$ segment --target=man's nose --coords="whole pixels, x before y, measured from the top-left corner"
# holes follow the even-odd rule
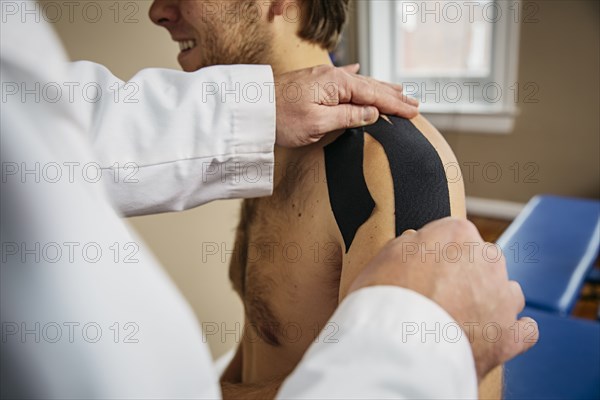
[[[149,11],[149,16],[153,23],[160,26],[167,28],[177,22],[179,18],[179,8],[178,6],[179,0],[154,0],[154,1]]]

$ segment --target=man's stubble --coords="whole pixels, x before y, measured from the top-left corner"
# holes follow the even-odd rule
[[[204,32],[199,39],[198,46],[201,50],[202,54],[199,68],[217,65],[244,64],[268,64],[272,53],[272,39],[266,28],[260,21],[247,17],[243,17],[244,13],[225,15],[223,20],[207,19],[204,23]]]

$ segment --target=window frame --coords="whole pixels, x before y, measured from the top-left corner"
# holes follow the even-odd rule
[[[494,0],[502,15],[494,24],[492,55],[492,81],[497,83],[502,91],[499,102],[487,104],[478,103],[467,105],[454,104],[428,105],[426,101],[421,106],[421,112],[440,130],[483,133],[506,134],[513,131],[515,118],[519,112],[514,96],[515,92],[514,85],[518,85],[517,79],[520,30],[519,18],[521,14],[522,4],[521,0],[502,1]],[[358,32],[358,49],[362,72],[377,79],[392,82],[396,80],[395,65],[396,45],[394,20],[396,13],[394,0],[357,0]],[[422,80],[432,83],[436,79],[430,78]],[[424,1],[414,1],[419,5]]]

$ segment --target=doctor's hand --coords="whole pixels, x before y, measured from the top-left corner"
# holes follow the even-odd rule
[[[296,147],[313,143],[321,139],[326,133],[338,130],[369,125],[376,122],[380,113],[395,115],[406,118],[412,118],[418,114],[418,101],[404,96],[402,86],[380,82],[373,79],[357,75],[359,64],[339,68],[324,65],[291,72],[275,77],[276,109],[276,144],[286,147]]]
[[[413,290],[431,299],[447,311],[463,329],[470,341],[479,380],[495,367],[526,351],[536,343],[539,335],[538,327],[535,321],[530,318],[517,319],[525,304],[523,293],[519,284],[508,279],[504,257],[497,257],[494,249],[484,242],[473,224],[463,219],[446,218],[429,224],[418,231],[409,231],[387,244],[381,252],[370,262],[353,283],[349,292],[365,287],[379,285],[394,285]],[[492,325],[497,329],[484,329]],[[434,249],[440,254],[432,254]]]

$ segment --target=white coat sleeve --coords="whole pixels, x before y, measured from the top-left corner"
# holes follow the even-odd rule
[[[273,77],[271,67],[254,65],[209,67],[190,74],[174,70],[144,69],[127,82],[122,82],[101,65],[84,61],[70,64],[67,73],[72,100],[82,121],[91,121],[89,136],[99,165],[88,165],[86,171],[90,180],[101,179],[105,183],[115,206],[121,213],[128,216],[188,209],[217,199],[258,197],[272,194],[273,152],[275,137],[275,107]]]
[[[284,383],[278,395],[281,399],[342,398],[403,399],[426,398],[477,398],[477,381],[474,361],[468,339],[458,324],[438,305],[420,294],[403,288],[382,286],[362,289],[348,296],[336,311],[316,341],[309,349],[296,369]]]

